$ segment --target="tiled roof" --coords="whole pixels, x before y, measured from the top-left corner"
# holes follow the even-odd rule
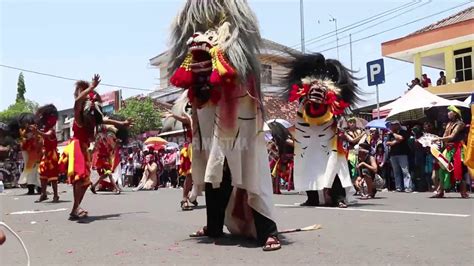
[[[409,35],[409,36],[418,34],[444,27],[458,23],[472,19],[474,19],[474,7],[470,7],[457,13],[453,15],[439,21],[425,27],[410,34]]]
[[[269,120],[272,119],[283,119],[293,124],[296,122],[297,101],[290,103],[284,100],[278,95],[264,95],[263,99],[263,103],[265,110],[265,119]]]

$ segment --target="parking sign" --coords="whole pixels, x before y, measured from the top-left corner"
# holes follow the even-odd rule
[[[368,85],[371,86],[381,84],[385,82],[384,66],[383,59],[379,59],[377,60],[371,61],[367,63],[367,75]]]

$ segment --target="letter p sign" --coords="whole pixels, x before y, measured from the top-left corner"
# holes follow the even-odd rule
[[[367,63],[367,73],[368,85],[371,86],[380,84],[384,83],[385,79],[384,74],[384,66],[383,59],[379,59],[379,60],[372,61]]]

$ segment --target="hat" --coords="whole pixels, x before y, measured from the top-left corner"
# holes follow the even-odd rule
[[[357,122],[356,117],[349,117],[347,120],[347,122]]]
[[[448,110],[456,113],[460,116],[462,116],[461,111],[460,109],[453,105],[452,105],[447,108]]]

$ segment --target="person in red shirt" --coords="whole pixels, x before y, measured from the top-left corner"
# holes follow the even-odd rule
[[[432,82],[431,84],[431,79],[426,75],[428,74],[423,74],[422,77],[422,86],[423,88],[427,88],[427,87],[431,86]]]

